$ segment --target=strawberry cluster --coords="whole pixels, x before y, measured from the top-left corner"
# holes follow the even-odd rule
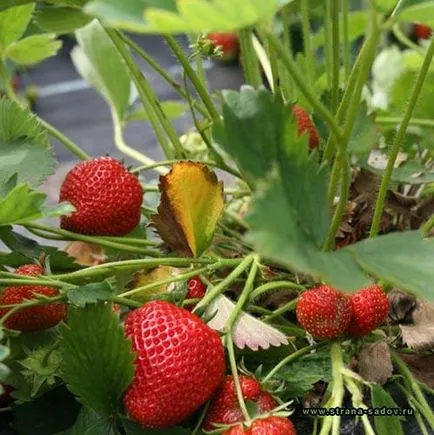
[[[389,302],[387,296],[381,287],[375,285],[362,289],[356,293],[349,296],[332,287],[326,285],[322,285],[305,292],[301,295],[296,308],[297,319],[301,326],[315,338],[324,339],[332,339],[345,334],[361,337],[366,335],[383,323],[386,319],[389,311]]]

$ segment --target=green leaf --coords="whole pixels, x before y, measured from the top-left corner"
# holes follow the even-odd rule
[[[54,172],[54,158],[48,136],[45,130],[37,119],[29,110],[18,105],[16,102],[4,98],[0,100],[0,186],[8,181],[14,174],[18,174],[17,182],[22,183],[28,183],[35,186],[43,183],[47,177]]]
[[[30,21],[35,4],[32,4],[14,7],[6,10],[0,13],[0,54],[2,54],[11,43],[19,39],[24,33]]]
[[[187,429],[180,427],[173,427],[166,429],[161,428],[155,429],[145,429],[138,424],[130,420],[124,419],[123,421],[123,425],[127,435],[190,435],[191,431]]]
[[[63,387],[58,387],[35,400],[19,406],[14,406],[12,411],[14,419],[10,426],[21,435],[40,435],[55,434],[70,427],[76,419],[80,408],[74,397]]]
[[[1,4],[0,5],[0,11],[3,11],[7,9],[23,5],[31,3],[34,3],[34,0],[2,0]]]
[[[417,0],[409,1],[407,0],[404,5],[401,11],[398,15],[399,20],[404,21],[417,22],[426,24],[434,27],[434,1],[415,1]]]
[[[223,95],[224,99],[223,110],[224,126],[215,123],[213,132],[215,141],[229,154],[233,157],[242,174],[252,188],[258,180],[262,178],[271,170],[273,162],[277,157],[278,150],[281,145],[284,132],[285,119],[289,117],[290,111],[284,107],[280,99],[276,96],[263,89],[256,90],[248,86],[244,86],[240,92],[232,91],[224,91]]]
[[[62,46],[62,42],[56,38],[56,34],[41,34],[29,36],[10,45],[6,51],[6,56],[16,63],[23,65],[32,65],[38,63],[47,58],[54,56]]]
[[[99,303],[87,305],[84,309],[69,308],[68,324],[61,325],[61,349],[63,360],[62,369],[63,377],[68,387],[79,399],[82,404],[93,409],[105,417],[116,413],[123,392],[133,380],[134,370],[134,358],[129,341],[125,338],[118,317],[112,311],[110,305]]]
[[[257,251],[267,258],[289,268],[312,276],[319,280],[323,280],[343,290],[353,291],[370,283],[349,252],[342,250],[331,253],[324,253],[319,250],[301,229],[295,220],[293,211],[286,196],[286,192],[280,180],[276,176],[262,185],[254,197],[246,220],[252,229],[247,235],[247,240],[254,244]],[[316,214],[325,213],[318,208]],[[296,189],[296,184],[292,189]]]
[[[31,190],[28,185],[22,184],[15,187],[6,197],[0,198],[0,226],[16,224],[23,224],[45,217],[56,217],[70,213],[76,210],[68,203],[61,203],[56,206],[48,208],[44,207],[46,195],[42,193]]]
[[[399,417],[391,415],[375,415],[374,420],[376,432],[379,435],[387,435],[391,434],[402,435],[404,434]],[[394,401],[390,394],[380,386],[375,384],[371,384],[371,394],[372,406],[375,408],[394,408],[398,409],[398,405]]]
[[[293,363],[286,365],[279,370],[274,377],[285,381],[284,396],[286,401],[292,398],[303,396],[312,389],[313,384],[319,381],[330,382],[331,378],[331,362],[329,349],[325,349],[312,354],[305,355],[298,359]]]
[[[9,368],[2,362],[10,355],[10,349],[6,346],[2,344],[0,344],[0,382],[4,382],[7,378],[10,373],[10,372]],[[4,332],[1,326],[0,327],[0,341],[4,341]]]
[[[71,33],[80,28],[88,24],[92,19],[77,8],[60,6],[49,6],[47,5],[36,12],[34,19],[38,26],[45,31],[50,33],[63,34]]]
[[[400,233],[394,233],[363,241],[345,248],[343,252],[351,252],[362,268],[370,274],[389,283],[403,290],[407,290],[429,299],[434,300],[434,292],[432,284],[434,280],[434,269],[431,264],[434,257],[434,241],[430,239],[425,239],[417,230]]]
[[[56,435],[115,435],[119,434],[112,420],[106,417],[101,416],[93,410],[89,408],[83,407],[81,410],[75,423],[72,427]]]
[[[232,0],[184,0],[177,3],[177,11],[171,10],[166,6],[168,2],[164,2],[164,7],[152,7],[144,8],[151,2],[140,0],[129,0],[125,2],[117,0],[96,0],[86,6],[85,11],[100,18],[105,22],[113,26],[144,33],[198,33],[214,31],[227,31],[236,30],[273,17],[280,5],[280,0],[253,0],[234,3]]]
[[[71,54],[74,65],[82,77],[94,86],[98,91],[114,109],[119,119],[123,119],[129,104],[130,97],[132,86],[127,69],[117,50],[101,25],[97,20],[95,20],[75,33],[80,47],[75,48]]]
[[[67,294],[69,302],[73,305],[77,307],[85,307],[86,304],[90,304],[95,303],[99,301],[108,301],[113,294],[113,290],[108,281],[103,281],[101,282],[88,284],[68,290]]]
[[[175,119],[180,117],[184,115],[189,106],[182,102],[178,101],[166,101],[161,103],[161,108],[162,106],[163,111],[168,119]],[[140,109],[131,113],[126,116],[125,121],[128,122],[136,121],[149,120],[148,115],[144,109]]]

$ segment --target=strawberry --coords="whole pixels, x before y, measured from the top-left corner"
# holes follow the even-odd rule
[[[216,58],[221,61],[226,63],[230,63],[236,60],[238,56],[239,50],[239,41],[238,37],[236,33],[211,33],[207,35],[207,38],[215,44],[215,46],[220,48],[222,55]]]
[[[16,312],[6,319],[5,324],[7,328],[23,331],[34,331],[47,329],[56,325],[66,317],[66,304],[53,303],[45,305],[24,308]],[[33,299],[36,294],[52,297],[59,295],[59,291],[55,288],[33,285],[23,285],[21,286],[5,288],[0,298],[0,305],[7,305],[18,304]],[[34,264],[20,266],[16,271],[17,274],[28,276],[36,276],[44,274],[44,270],[41,266]],[[4,316],[11,308],[0,309],[0,317]]]
[[[296,308],[296,314],[298,321],[304,329],[316,338],[329,339],[333,339],[344,333],[350,323],[352,314],[350,301],[343,293],[327,285],[321,285],[321,286],[308,290],[301,295]]]
[[[368,334],[374,329],[386,320],[389,310],[389,301],[387,295],[380,286],[375,285],[363,289],[356,293],[350,296],[350,301],[353,314],[352,319],[347,330],[348,333],[357,336],[363,336]]]
[[[60,201],[69,201],[77,210],[70,216],[61,217],[61,228],[78,233],[91,235],[110,236],[122,236],[132,231],[140,222],[143,191],[137,178],[131,173],[118,161],[110,157],[104,157],[78,163],[67,175],[60,189]]]
[[[235,388],[235,382],[232,375],[227,376],[217,392],[215,397],[210,407],[203,425],[203,429],[210,431],[217,428],[215,425],[221,424],[228,425],[244,421],[244,417],[239,405]],[[239,378],[244,400],[256,402],[260,413],[268,412],[277,407],[279,405],[270,394],[262,390],[258,381],[252,377],[241,375]]]
[[[222,433],[225,435],[296,435],[296,431],[294,426],[290,420],[284,417],[270,416],[271,417],[262,418],[254,420],[251,425],[247,427],[240,425],[235,426],[228,430]]]
[[[3,390],[3,394],[0,395],[0,408],[9,406],[14,400],[14,399],[15,398],[11,397],[11,393],[16,390],[12,386],[4,384],[2,384]]]
[[[432,30],[429,26],[422,24],[414,24],[413,29],[413,33],[414,37],[418,40],[426,40],[432,37]]]
[[[190,278],[187,283],[187,292],[186,299],[201,299],[205,296],[206,292],[206,286],[201,280],[199,276],[195,276],[191,278]],[[186,309],[191,310],[194,308],[194,304],[190,304],[185,306]]]
[[[307,111],[302,107],[298,105],[292,105],[292,112],[296,118],[297,126],[297,133],[299,136],[306,132],[309,137],[309,149],[316,149],[319,145],[320,138],[317,130]]]
[[[137,354],[134,380],[124,395],[124,405],[129,415],[144,427],[151,428],[169,427],[177,424],[187,418],[208,400],[224,379],[225,365],[224,351],[219,335],[195,315],[166,301],[152,301],[126,315],[124,327],[126,336],[131,338],[133,351]]]

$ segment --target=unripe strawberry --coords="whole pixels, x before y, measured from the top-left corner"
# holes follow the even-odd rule
[[[296,104],[292,106],[292,112],[296,118],[297,126],[297,133],[299,136],[306,132],[307,132],[309,139],[309,148],[314,149],[318,147],[320,140],[318,132],[315,126],[308,113],[304,108]]]
[[[349,334],[357,336],[363,336],[368,334],[386,320],[389,310],[389,301],[387,295],[380,286],[376,285],[363,289],[350,296],[350,301],[352,308],[353,315],[347,331]]]
[[[284,417],[270,416],[270,417],[255,419],[250,426],[237,425],[224,432],[223,435],[296,435],[296,431],[294,426],[290,420]]]
[[[207,38],[215,44],[215,46],[220,48],[222,55],[216,58],[217,59],[225,63],[230,63],[235,61],[238,58],[239,48],[240,50],[238,37],[236,33],[219,33],[211,33],[207,35]]]
[[[92,160],[81,162],[74,167],[67,175],[60,189],[60,201],[69,201],[77,210],[70,216],[61,217],[61,228],[81,234],[106,236],[123,236],[132,231],[140,222],[143,191],[137,178],[131,173],[118,161],[110,157],[103,157]]]
[[[8,328],[23,331],[34,331],[47,329],[56,325],[66,317],[67,308],[65,304],[57,303],[51,303],[49,304],[24,308],[16,312],[6,319],[5,326]],[[14,287],[8,287],[4,289],[0,297],[0,305],[11,305],[20,304],[29,300],[35,299],[35,295],[41,295],[49,297],[59,296],[59,292],[56,288],[33,285],[23,285]],[[17,274],[28,276],[36,276],[41,275],[45,272],[41,266],[34,264],[20,266],[16,271]],[[0,317],[3,317],[11,308],[0,309]]]
[[[297,319],[301,326],[315,338],[332,339],[342,335],[346,330],[351,320],[352,313],[349,299],[341,292],[327,285],[321,285],[321,286],[311,289],[301,294],[300,298],[297,304],[296,311]]]
[[[137,354],[134,380],[124,395],[124,406],[131,418],[147,428],[160,428],[173,426],[183,421],[207,401],[224,379],[225,365],[224,351],[219,335],[205,324],[200,318],[186,310],[164,301],[152,301],[128,314],[125,319],[125,335],[131,338],[133,351]]]
[[[217,392],[215,397],[212,402],[203,425],[203,429],[209,431],[217,429],[217,425],[231,425],[245,420],[237,398],[234,377],[231,375],[226,377],[224,381]],[[240,375],[239,379],[244,401],[255,401],[258,407],[260,413],[264,413],[268,412],[277,407],[278,405],[274,398],[267,392],[262,390],[260,383],[255,378],[248,376]]]

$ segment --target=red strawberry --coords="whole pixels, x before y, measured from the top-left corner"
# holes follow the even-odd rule
[[[297,319],[303,328],[316,338],[332,339],[344,333],[350,323],[352,314],[350,301],[344,294],[337,290],[326,285],[321,286],[308,290],[301,295],[296,308]]]
[[[352,319],[347,330],[348,333],[357,336],[363,336],[368,334],[374,329],[386,320],[389,310],[389,301],[387,295],[378,284],[364,289],[363,289],[351,296],[350,299],[353,314]]]
[[[72,215],[61,219],[61,228],[78,233],[91,235],[122,236],[132,231],[140,222],[143,191],[137,178],[131,173],[118,161],[110,157],[104,157],[78,163],[67,175],[61,187],[60,194],[60,201],[70,201],[77,210]]]
[[[11,404],[14,400],[15,399],[11,397],[11,393],[15,390],[12,386],[3,384],[2,385],[4,393],[0,395],[0,408],[2,407],[6,407]]]
[[[229,425],[244,421],[244,416],[240,408],[236,393],[234,377],[230,375],[226,377],[223,383],[220,387],[209,409],[203,426],[204,430],[210,431],[217,428],[215,425],[222,424]],[[262,413],[268,412],[277,407],[277,403],[269,393],[262,391],[261,386],[257,380],[252,377],[241,375],[239,378],[244,400],[253,401],[257,403],[259,411]]]
[[[5,323],[7,328],[23,331],[36,331],[50,328],[56,325],[66,317],[66,304],[52,303],[45,305],[30,307],[20,310],[10,316]],[[32,285],[23,285],[21,286],[5,288],[0,298],[0,305],[6,305],[19,304],[27,300],[34,299],[35,294],[51,297],[59,295],[59,291],[55,288]],[[41,275],[45,272],[41,266],[34,264],[30,264],[19,267],[16,271],[17,274],[31,276],[36,276]],[[0,309],[0,317],[4,316],[11,308]]]
[[[422,24],[414,24],[413,30],[413,34],[416,39],[421,40],[425,40],[431,38],[432,34],[432,30],[429,26]]]
[[[125,335],[131,338],[133,350],[137,353],[135,377],[124,396],[124,405],[130,416],[144,427],[155,427],[159,428],[173,426],[187,418],[206,402],[224,379],[225,365],[224,351],[219,335],[205,324],[200,318],[186,310],[164,301],[152,301],[128,314],[125,320]]]
[[[297,126],[297,133],[299,136],[307,131],[309,138],[309,148],[314,149],[318,147],[320,139],[316,128],[307,111],[302,107],[298,105],[292,105],[292,112],[296,118]]]
[[[206,292],[206,286],[201,280],[199,276],[194,276],[188,280],[187,286],[188,290],[187,292],[186,299],[201,299],[205,296]],[[186,309],[191,310],[194,308],[194,304],[190,304],[190,305],[185,306]]]
[[[270,417],[259,419],[254,420],[251,425],[247,427],[240,425],[235,426],[228,430],[223,433],[223,435],[296,435],[296,431],[294,426],[290,420],[286,418],[274,416],[270,416]]]
[[[215,44],[215,46],[220,47],[223,56],[219,56],[217,59],[223,62],[228,63],[235,61],[237,59],[239,51],[239,41],[238,37],[236,33],[211,33],[207,35],[207,38]]]

